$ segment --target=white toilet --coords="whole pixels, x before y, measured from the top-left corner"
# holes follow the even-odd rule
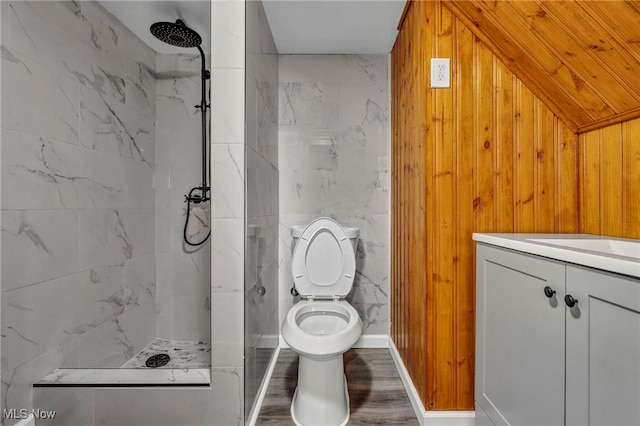
[[[344,373],[343,354],[353,346],[362,334],[362,322],[357,311],[344,299],[352,289],[356,268],[355,254],[359,232],[359,228],[344,228],[331,218],[318,218],[305,227],[292,227],[291,233],[294,238],[294,249],[292,259],[292,272],[296,289],[303,299],[290,309],[282,325],[282,336],[292,349],[299,354],[298,381],[291,407],[291,415],[296,425],[312,426],[328,426],[347,425],[350,416],[348,390]]]

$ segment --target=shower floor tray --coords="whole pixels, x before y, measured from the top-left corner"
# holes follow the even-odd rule
[[[126,369],[141,368],[147,368],[146,363],[147,359],[153,355],[164,354],[169,355],[170,359],[168,363],[158,368],[167,369],[186,369],[209,368],[211,359],[210,343],[198,341],[177,341],[157,338],[144,348],[136,355],[121,367]]]

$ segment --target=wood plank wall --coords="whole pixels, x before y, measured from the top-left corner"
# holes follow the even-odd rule
[[[637,119],[579,135],[579,166],[580,178],[581,232],[586,233],[640,239],[640,119]]]
[[[411,2],[392,53],[392,293],[391,331],[392,337],[427,410],[473,410],[475,307],[475,280],[473,232],[578,232],[580,216],[578,183],[578,138],[528,89],[439,1]],[[429,89],[429,65],[431,57],[450,57],[452,66],[452,87],[447,89]],[[625,167],[636,167],[638,162],[629,162]]]

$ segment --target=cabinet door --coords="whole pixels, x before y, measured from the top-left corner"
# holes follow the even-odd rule
[[[574,308],[566,308],[567,357],[566,362],[567,383],[566,395],[567,425],[592,425],[621,426],[640,425],[640,280],[575,266],[567,266],[567,293],[579,301]]]
[[[564,290],[565,266],[558,262],[479,244],[477,252],[477,275],[476,376],[475,400],[477,404],[488,416],[494,424],[549,426],[564,424]],[[547,286],[556,293],[550,298],[546,296],[544,290]]]

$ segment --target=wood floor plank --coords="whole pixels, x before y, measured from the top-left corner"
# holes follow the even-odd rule
[[[349,391],[351,412],[349,425],[419,425],[388,349],[352,349],[344,354],[344,362]],[[291,349],[282,349],[264,399],[256,425],[294,425],[290,415],[290,405],[296,387],[298,368],[298,356]]]

